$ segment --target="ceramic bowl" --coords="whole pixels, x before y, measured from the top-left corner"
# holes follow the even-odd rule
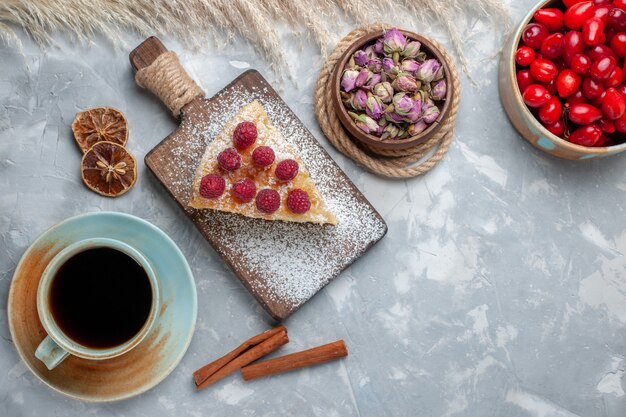
[[[422,49],[428,53],[429,58],[436,58],[443,66],[446,79],[448,80],[445,100],[441,101],[439,118],[420,134],[403,139],[391,139],[383,140],[373,135],[367,134],[357,127],[349,115],[341,100],[340,89],[341,76],[346,65],[352,55],[358,50],[373,42],[385,34],[382,30],[367,34],[357,39],[345,51],[337,62],[332,75],[331,80],[333,86],[332,105],[342,125],[350,138],[371,146],[384,149],[406,149],[417,145],[426,141],[438,132],[441,127],[442,121],[446,120],[449,115],[451,97],[455,92],[449,79],[450,71],[446,61],[441,54],[428,39],[418,34],[404,30],[400,30],[408,39],[418,41],[422,44]]]
[[[579,160],[612,155],[626,150],[626,143],[607,147],[587,147],[574,144],[558,137],[545,129],[530,111],[524,103],[517,83],[516,72],[515,53],[519,44],[523,30],[533,17],[536,10],[546,7],[562,7],[562,2],[553,0],[546,0],[541,2],[530,11],[504,45],[499,66],[499,88],[501,101],[508,116],[514,126],[522,136],[535,147],[551,155],[561,158],[572,160]]]

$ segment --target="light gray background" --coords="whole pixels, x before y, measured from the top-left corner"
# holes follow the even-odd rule
[[[60,47],[43,52],[25,38],[26,57],[3,45],[0,52],[0,416],[267,416],[281,414],[304,416],[615,416],[625,416],[626,282],[625,155],[597,161],[569,162],[551,158],[532,149],[511,127],[499,103],[496,78],[500,33],[477,21],[464,42],[475,84],[463,77],[463,96],[455,139],[445,160],[426,176],[405,181],[390,181],[369,174],[333,150],[323,137],[313,116],[312,93],[321,60],[310,44],[285,37],[298,77],[298,85],[277,79],[252,47],[238,44],[217,52],[211,44],[201,51],[188,51],[173,40],[164,39],[210,96],[247,67],[258,68],[281,92],[283,97],[385,218],[390,228],[385,239],[287,321],[292,341],[283,351],[291,352],[344,337],[351,352],[347,360],[246,384],[235,375],[198,394],[192,387],[191,372],[269,325],[268,318],[141,163],[136,188],[120,199],[106,199],[86,190],[79,177],[79,154],[69,128],[77,110],[106,104],[123,110],[131,128],[129,146],[139,160],[176,126],[159,101],[135,86],[125,51],[98,39],[91,48],[71,46],[59,36]],[[199,297],[198,326],[188,353],[173,374],[153,390],[137,398],[116,404],[94,405],[72,401],[46,388],[21,364],[11,340],[6,320],[6,299],[14,268],[28,245],[51,225],[76,214],[102,210],[122,211],[145,218],[167,232],[181,248],[194,271]],[[534,1],[514,1],[513,20],[517,23]],[[415,26],[416,30],[447,41],[440,29]],[[128,33],[129,47],[142,40]]]

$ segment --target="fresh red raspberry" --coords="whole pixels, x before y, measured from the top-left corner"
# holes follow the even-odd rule
[[[263,168],[269,166],[273,163],[275,159],[275,155],[273,150],[268,146],[260,146],[255,149],[252,154],[252,159],[254,164],[259,167]]]
[[[225,180],[218,174],[213,173],[205,176],[201,179],[200,190],[200,195],[205,198],[214,199],[220,197],[223,193],[225,189]]]
[[[275,172],[277,178],[282,181],[288,181],[294,178],[297,174],[299,169],[299,165],[295,160],[291,159],[287,159],[280,162],[277,166]]]
[[[223,151],[217,156],[217,160],[220,167],[227,171],[234,171],[238,169],[241,165],[241,158],[236,149],[234,148],[228,148]]]
[[[307,212],[311,206],[311,202],[309,196],[307,192],[301,189],[297,188],[289,191],[286,202],[288,207],[293,213],[297,214],[301,214]]]
[[[255,142],[257,138],[257,130],[255,124],[252,122],[240,122],[236,127],[233,133],[233,141],[235,146],[238,150],[242,150],[247,148]]]
[[[264,213],[269,214],[274,213],[280,206],[280,194],[276,191],[272,189],[262,189],[256,196],[256,206],[258,210]]]
[[[232,187],[232,193],[239,201],[244,202],[249,202],[255,197],[256,193],[256,186],[253,180],[249,178],[244,178],[234,183]]]

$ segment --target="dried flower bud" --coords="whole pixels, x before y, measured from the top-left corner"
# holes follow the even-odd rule
[[[397,78],[393,81],[392,86],[396,91],[409,92],[413,93],[417,91],[421,85],[415,78],[405,73],[402,73],[397,76]]]
[[[373,93],[384,103],[391,103],[394,93],[393,87],[392,87],[391,83],[387,82],[382,82],[377,84],[373,88]]]
[[[423,120],[427,123],[432,123],[440,116],[440,111],[438,107],[434,103],[431,99],[427,99],[423,106]]]
[[[384,106],[381,100],[376,96],[368,92],[368,94],[366,105],[366,112],[369,116],[375,120],[379,120],[382,116],[384,111]]]
[[[407,43],[405,36],[396,28],[391,28],[385,32],[383,37],[384,47],[384,52],[388,54],[392,54],[395,52],[401,53]]]
[[[414,104],[412,99],[404,92],[399,92],[401,93],[396,93],[393,97],[392,101],[395,109],[395,113],[402,116],[406,116],[412,109]]]
[[[355,86],[357,87],[361,87],[367,84],[367,83],[370,79],[372,75],[372,72],[365,68],[360,70],[355,80]]]
[[[440,80],[432,83],[431,92],[431,98],[436,101],[443,100],[446,96],[447,88],[446,79],[442,79]]]
[[[368,45],[364,50],[364,51],[367,55],[369,61],[370,60],[378,57],[374,49],[374,46],[372,45]]]
[[[381,139],[394,139],[398,137],[401,133],[401,129],[396,126],[395,124],[389,123],[384,128],[382,132]]]
[[[351,106],[352,94],[341,91],[340,94],[342,102],[346,108]]]
[[[367,86],[370,89],[377,84],[381,82],[381,75],[376,73],[374,73],[371,77],[367,84]]]
[[[364,66],[368,63],[369,59],[369,58],[366,52],[362,50],[358,50],[354,53],[353,57],[355,64],[359,66]]]
[[[411,110],[405,115],[404,120],[408,123],[416,123],[421,117],[422,106],[422,102],[419,100],[413,100],[413,106]]]
[[[400,115],[395,112],[395,108],[393,105],[389,106],[385,109],[385,111],[384,116],[386,120],[392,123],[399,124],[404,123],[404,116]]]
[[[389,58],[385,58],[382,60],[382,64],[383,70],[388,78],[392,80],[396,78],[396,77],[401,71],[400,69],[393,60],[394,59]]]
[[[400,67],[403,72],[414,73],[420,68],[421,64],[415,60],[413,59],[404,59],[401,64]]]
[[[364,90],[360,89],[358,89],[353,95],[352,93],[352,98],[350,104],[352,108],[356,110],[361,111],[365,110],[365,108],[367,100],[367,94]]]
[[[380,73],[382,70],[382,62],[380,58],[376,57],[369,59],[367,66],[369,70],[375,73]]]
[[[382,38],[379,38],[375,43],[373,46],[373,51],[377,54],[383,54],[384,52],[384,42]]]
[[[440,69],[441,65],[438,60],[434,59],[429,59],[425,61],[415,73],[415,77],[423,82],[428,83],[433,80]]]
[[[344,91],[349,92],[353,90],[356,86],[356,80],[359,74],[359,71],[351,70],[345,70],[342,76],[341,82],[341,86]]]
[[[407,58],[416,58],[420,52],[421,44],[419,41],[409,41],[405,46],[401,55]]]
[[[425,130],[428,126],[426,122],[422,119],[413,124],[410,124],[407,128],[407,133],[412,136],[413,136],[417,135]]]
[[[373,133],[377,133],[381,127],[379,126],[377,122],[367,115],[365,114],[358,114],[351,112],[347,112],[355,122],[356,126],[364,132],[368,134]]]

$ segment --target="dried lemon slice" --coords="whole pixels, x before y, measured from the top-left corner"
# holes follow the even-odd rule
[[[77,113],[76,117],[72,124],[72,129],[76,142],[84,153],[88,151],[93,145],[99,142],[106,141],[112,142],[123,146],[126,144],[128,136],[128,127],[127,120],[121,112],[115,109],[108,107],[97,107]]]
[[[84,182],[90,189],[102,195],[110,197],[117,197],[127,192],[135,184],[137,175],[136,166],[136,161],[132,155],[122,146],[112,142],[105,141],[97,143],[90,148],[84,155],[81,162],[81,175]]]

